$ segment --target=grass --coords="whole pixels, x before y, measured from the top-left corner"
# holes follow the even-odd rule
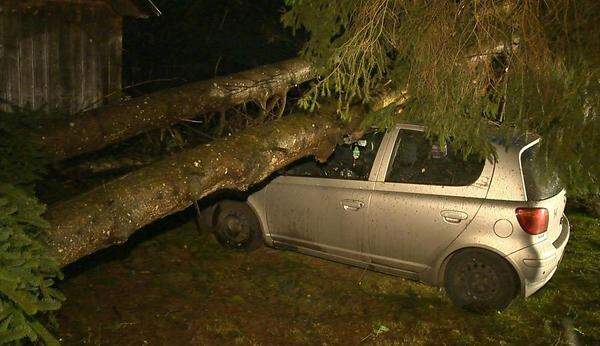
[[[484,316],[469,313],[452,306],[442,289],[294,253],[264,248],[252,253],[223,251],[209,234],[198,235],[190,223],[136,246],[127,257],[102,264],[68,279],[62,286],[69,299],[58,317],[61,327],[57,332],[68,345],[84,342],[95,344],[172,344],[176,343],[268,345],[273,344],[352,344],[402,345],[533,344],[568,344],[573,338],[584,344],[600,344],[600,221],[580,213],[570,216],[573,231],[563,262],[554,277],[545,287],[528,299],[518,299],[506,311]],[[119,327],[102,329],[102,325]]]

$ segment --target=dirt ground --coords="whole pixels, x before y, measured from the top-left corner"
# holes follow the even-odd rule
[[[481,317],[453,307],[442,290],[399,278],[376,273],[299,254],[264,247],[252,253],[224,251],[208,232],[200,233],[186,215],[179,215],[146,229],[123,247],[107,251],[77,264],[66,271],[67,277],[61,286],[68,299],[56,317],[58,326],[55,332],[65,345],[220,345],[235,344],[272,345],[295,344],[338,345],[371,344],[398,345],[513,344],[567,344],[574,338],[585,344],[600,343],[600,271],[597,266],[600,255],[600,221],[581,215],[573,215],[573,233],[565,259],[553,280],[537,294],[526,300],[520,299],[504,312]]]

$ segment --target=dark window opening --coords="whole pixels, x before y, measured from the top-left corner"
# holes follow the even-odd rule
[[[476,182],[484,168],[485,160],[475,155],[470,155],[465,159],[463,153],[453,147],[450,143],[442,144],[437,141],[430,141],[422,131],[408,130],[400,130],[399,135],[392,154],[392,160],[386,176],[386,182],[454,186],[466,186]]]
[[[329,159],[324,163],[318,163],[313,158],[304,159],[296,163],[286,170],[285,175],[296,176],[314,177],[351,180],[368,180],[372,167],[384,134],[383,132],[372,132],[365,135],[362,139],[350,144],[338,145]]]

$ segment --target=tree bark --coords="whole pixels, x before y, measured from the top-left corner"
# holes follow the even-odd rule
[[[153,93],[126,101],[117,105],[107,106],[92,110],[66,120],[44,125],[35,135],[44,150],[54,162],[86,153],[92,152],[155,128],[163,127],[178,122],[187,117],[192,117],[200,113],[218,112],[252,100],[260,100],[262,105],[268,99],[275,96],[284,97],[291,86],[312,79],[315,71],[302,59],[293,59],[234,74]]]
[[[51,207],[45,216],[52,226],[47,232],[50,247],[62,265],[66,265],[82,257],[112,245],[125,242],[132,233],[155,220],[186,208],[196,200],[222,189],[244,190],[267,177],[275,171],[303,157],[311,155],[324,159],[328,157],[347,130],[332,116],[322,114],[318,115],[292,115],[259,127],[243,131],[238,134],[184,151],[119,178],[79,196]]]

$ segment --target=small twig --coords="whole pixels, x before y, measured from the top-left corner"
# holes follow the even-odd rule
[[[369,265],[366,265],[363,269],[363,270],[359,279],[358,284],[360,286],[362,285],[362,281],[366,272],[368,269]]]
[[[180,121],[184,122],[188,122],[198,124],[202,124],[205,122],[202,120],[195,120],[183,118],[179,118]]]
[[[182,123],[182,125],[194,132],[199,134],[204,137],[208,138],[208,139],[212,140],[216,139],[214,137],[195,128],[184,123]]]
[[[214,70],[214,76],[217,76],[219,66],[222,59],[222,55],[221,57],[220,55],[215,65]]]
[[[106,99],[112,96],[125,90],[151,83],[158,82],[162,82],[180,80],[185,80],[181,78],[163,78],[159,79],[149,80],[133,84],[126,86],[118,90],[116,90],[108,94],[103,96],[99,99],[95,101],[87,107],[79,111],[75,112],[75,114],[82,113],[91,109],[102,102]]]
[[[362,339],[361,340],[360,342],[362,343],[369,339],[369,338],[373,336],[373,333],[370,333]]]

